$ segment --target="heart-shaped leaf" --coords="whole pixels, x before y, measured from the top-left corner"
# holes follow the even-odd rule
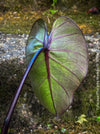
[[[85,40],[81,31],[74,21],[67,17],[61,17],[57,19],[56,19],[54,23],[51,31],[49,35],[47,35],[47,30],[45,22],[41,19],[37,20],[34,24],[30,33],[27,44],[26,49],[26,53],[27,63],[29,63],[32,58],[37,51],[42,47],[45,47],[44,51],[40,53],[33,66],[29,74],[29,76],[31,80],[32,86],[36,95],[42,104],[52,113],[57,115],[61,115],[70,105],[72,103],[74,91],[76,90],[85,76],[86,76],[88,65],[87,46]]]

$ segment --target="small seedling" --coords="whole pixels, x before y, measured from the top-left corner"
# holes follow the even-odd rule
[[[52,14],[56,14],[54,13],[58,12],[58,10],[50,9],[49,8],[49,12]]]
[[[78,117],[78,121],[76,121],[80,124],[84,124],[82,123],[87,122],[86,117],[86,115],[82,114],[82,115]]]

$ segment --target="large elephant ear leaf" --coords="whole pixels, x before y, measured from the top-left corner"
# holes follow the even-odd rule
[[[49,54],[49,65],[50,73],[51,87],[54,104],[56,112],[58,115],[63,113],[70,105],[72,102],[74,92],[78,87],[80,83],[86,75],[88,66],[87,46],[85,40],[81,31],[77,25],[71,19],[67,17],[60,17],[54,22],[52,30],[48,40],[48,42],[51,42],[48,44]]]
[[[68,108],[72,102],[74,92],[78,87],[81,82],[86,75],[88,66],[88,62],[87,49],[86,43],[82,33],[78,26],[69,18],[67,17],[60,17],[54,22],[52,30],[49,36],[47,33],[47,30],[45,22],[41,19],[37,20],[34,24],[32,28],[27,42],[26,51],[26,55],[27,63],[29,63],[24,75],[15,95],[5,120],[4,123],[1,134],[6,134],[8,130],[9,122],[10,122],[13,111],[19,96],[22,89],[22,87],[28,74],[29,74],[34,91],[36,95],[42,104],[52,113],[57,115],[61,115]]]
[[[78,87],[81,82],[86,75],[88,66],[87,49],[86,43],[82,33],[77,25],[70,19],[66,17],[61,17],[54,21],[54,23],[51,32],[49,36],[47,36],[46,28],[45,24],[43,20],[37,20],[33,26],[33,27],[29,37],[27,46],[26,47],[26,52],[28,63],[32,57],[37,51],[40,47],[44,47],[45,51],[41,52],[35,62],[30,72],[29,76],[31,80],[32,84],[32,86],[36,95],[42,104],[52,113],[57,115],[61,115],[70,105],[72,102],[74,92]]]

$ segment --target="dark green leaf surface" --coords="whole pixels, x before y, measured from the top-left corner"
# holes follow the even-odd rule
[[[76,24],[70,18],[66,17],[60,17],[55,21],[53,25],[52,30],[49,36],[47,36],[47,33],[46,26],[43,20],[39,19],[40,20],[36,21],[32,28],[28,41],[26,48],[26,54],[28,63],[37,51],[39,49],[42,47],[46,48],[44,52],[40,53],[33,66],[29,75],[31,80],[34,91],[36,95],[39,99],[42,104],[52,113],[57,115],[61,115],[69,106],[72,102],[74,92],[78,87],[80,83],[86,75],[88,66],[87,51],[87,47],[82,33]]]

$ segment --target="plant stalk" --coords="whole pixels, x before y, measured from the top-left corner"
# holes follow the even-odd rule
[[[5,118],[1,133],[2,134],[7,134],[8,132],[9,125],[13,112],[15,107],[20,94],[24,83],[32,67],[32,66],[34,63],[36,59],[42,51],[44,51],[45,48],[42,47],[42,49],[41,47],[33,57],[28,66],[25,72],[20,84],[16,92],[12,102],[8,111],[6,118]]]

